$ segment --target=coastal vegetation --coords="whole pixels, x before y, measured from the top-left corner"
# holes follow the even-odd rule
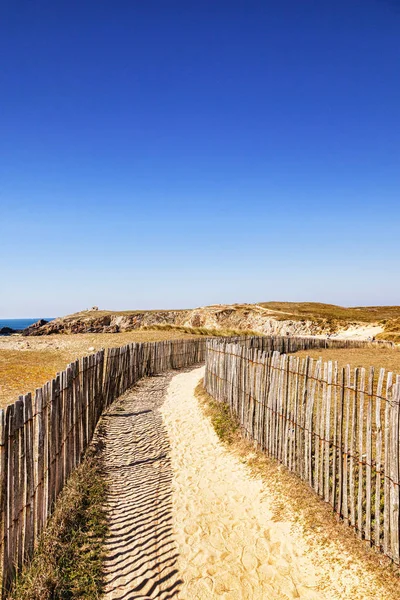
[[[285,320],[289,318],[296,321],[309,320],[319,323],[323,327],[328,327],[334,332],[349,325],[364,324],[376,324],[382,326],[383,331],[376,335],[377,339],[383,339],[396,342],[400,342],[400,306],[343,307],[335,305],[329,304],[309,302],[272,302],[260,303],[259,305],[271,312],[271,316],[279,320]]]
[[[92,446],[83,462],[73,473],[57,500],[55,510],[40,538],[37,548],[31,561],[26,566],[18,577],[12,590],[6,600],[98,600],[102,596],[103,580],[103,549],[107,528],[107,524],[104,506],[104,499],[106,492],[106,484],[102,474],[101,450]]]
[[[227,337],[234,336],[258,336],[261,334],[253,330],[247,329],[212,328],[202,327],[183,326],[168,324],[160,324],[158,325],[146,326],[141,329],[144,331],[172,331],[190,334],[197,336]]]

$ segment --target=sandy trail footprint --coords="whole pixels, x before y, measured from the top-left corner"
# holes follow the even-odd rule
[[[289,524],[270,520],[272,515],[264,499],[262,481],[251,478],[245,466],[223,448],[209,422],[202,414],[193,393],[195,387],[204,370],[197,369],[174,377],[170,384],[167,397],[161,409],[171,446],[170,454],[173,473],[173,516],[175,535],[179,550],[178,567],[183,583],[178,596],[183,600],[205,600],[219,598],[228,600],[273,600],[301,598],[309,600],[327,598],[318,588],[318,579],[311,560],[306,555],[306,543],[292,536]]]

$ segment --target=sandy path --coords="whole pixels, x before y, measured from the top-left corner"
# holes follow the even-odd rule
[[[153,598],[165,600],[175,597],[180,582],[176,566],[177,552],[173,535],[171,505],[171,485],[172,477],[168,441],[159,410],[172,375],[168,375],[141,380],[135,388],[128,392],[112,405],[111,409],[102,419],[105,447],[104,456],[106,475],[110,485],[108,499],[109,534],[106,543],[106,558],[105,562],[106,588],[105,599],[110,600],[127,600]]]
[[[285,501],[273,485],[252,475],[248,467],[220,443],[210,422],[203,414],[193,392],[205,369],[201,368],[178,374],[169,374],[143,380],[114,404],[102,420],[105,444],[104,460],[110,487],[108,506],[110,530],[106,545],[106,600],[160,599],[165,600],[290,600],[296,598],[307,600],[366,600],[397,597],[386,592],[365,569],[363,563],[335,543],[321,540],[318,536],[306,537],[293,512],[285,510],[285,516],[276,515],[276,500]]]
[[[161,409],[171,443],[171,458],[174,475],[173,486],[173,514],[175,534],[179,552],[178,567],[184,581],[178,597],[187,600],[222,598],[226,600],[272,600],[300,598],[309,600],[326,597],[316,590],[318,581],[311,561],[306,555],[306,543],[292,534],[290,524],[271,520],[271,513],[263,497],[263,487],[261,481],[251,477],[246,467],[221,445],[210,423],[203,415],[193,394],[194,389],[203,373],[203,368],[175,376],[171,382],[167,398]]]

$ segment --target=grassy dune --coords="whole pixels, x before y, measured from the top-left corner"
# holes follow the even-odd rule
[[[277,312],[277,315],[281,314],[282,318],[286,315],[290,314],[293,318],[303,319],[308,318],[318,318],[339,319],[348,322],[361,322],[368,323],[400,318],[400,306],[343,307],[330,304],[307,302],[268,302],[264,303],[259,303],[260,306]]]
[[[329,304],[306,302],[267,302],[258,304],[271,312],[271,316],[280,320],[311,320],[318,323],[331,325],[333,329],[353,323],[358,323],[369,324],[376,323],[383,326],[384,332],[378,335],[378,338],[396,342],[400,342],[400,306],[345,307]]]

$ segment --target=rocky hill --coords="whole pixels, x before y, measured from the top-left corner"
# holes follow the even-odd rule
[[[366,307],[346,308],[333,305],[314,303],[286,303],[270,302],[254,304],[216,305],[185,310],[119,311],[89,310],[62,317],[45,324],[36,324],[24,331],[24,335],[35,335],[87,333],[115,333],[143,328],[162,327],[182,327],[207,330],[252,331],[264,334],[289,335],[329,335],[361,338],[376,337],[396,340],[397,332],[397,323],[400,323],[400,307]]]

